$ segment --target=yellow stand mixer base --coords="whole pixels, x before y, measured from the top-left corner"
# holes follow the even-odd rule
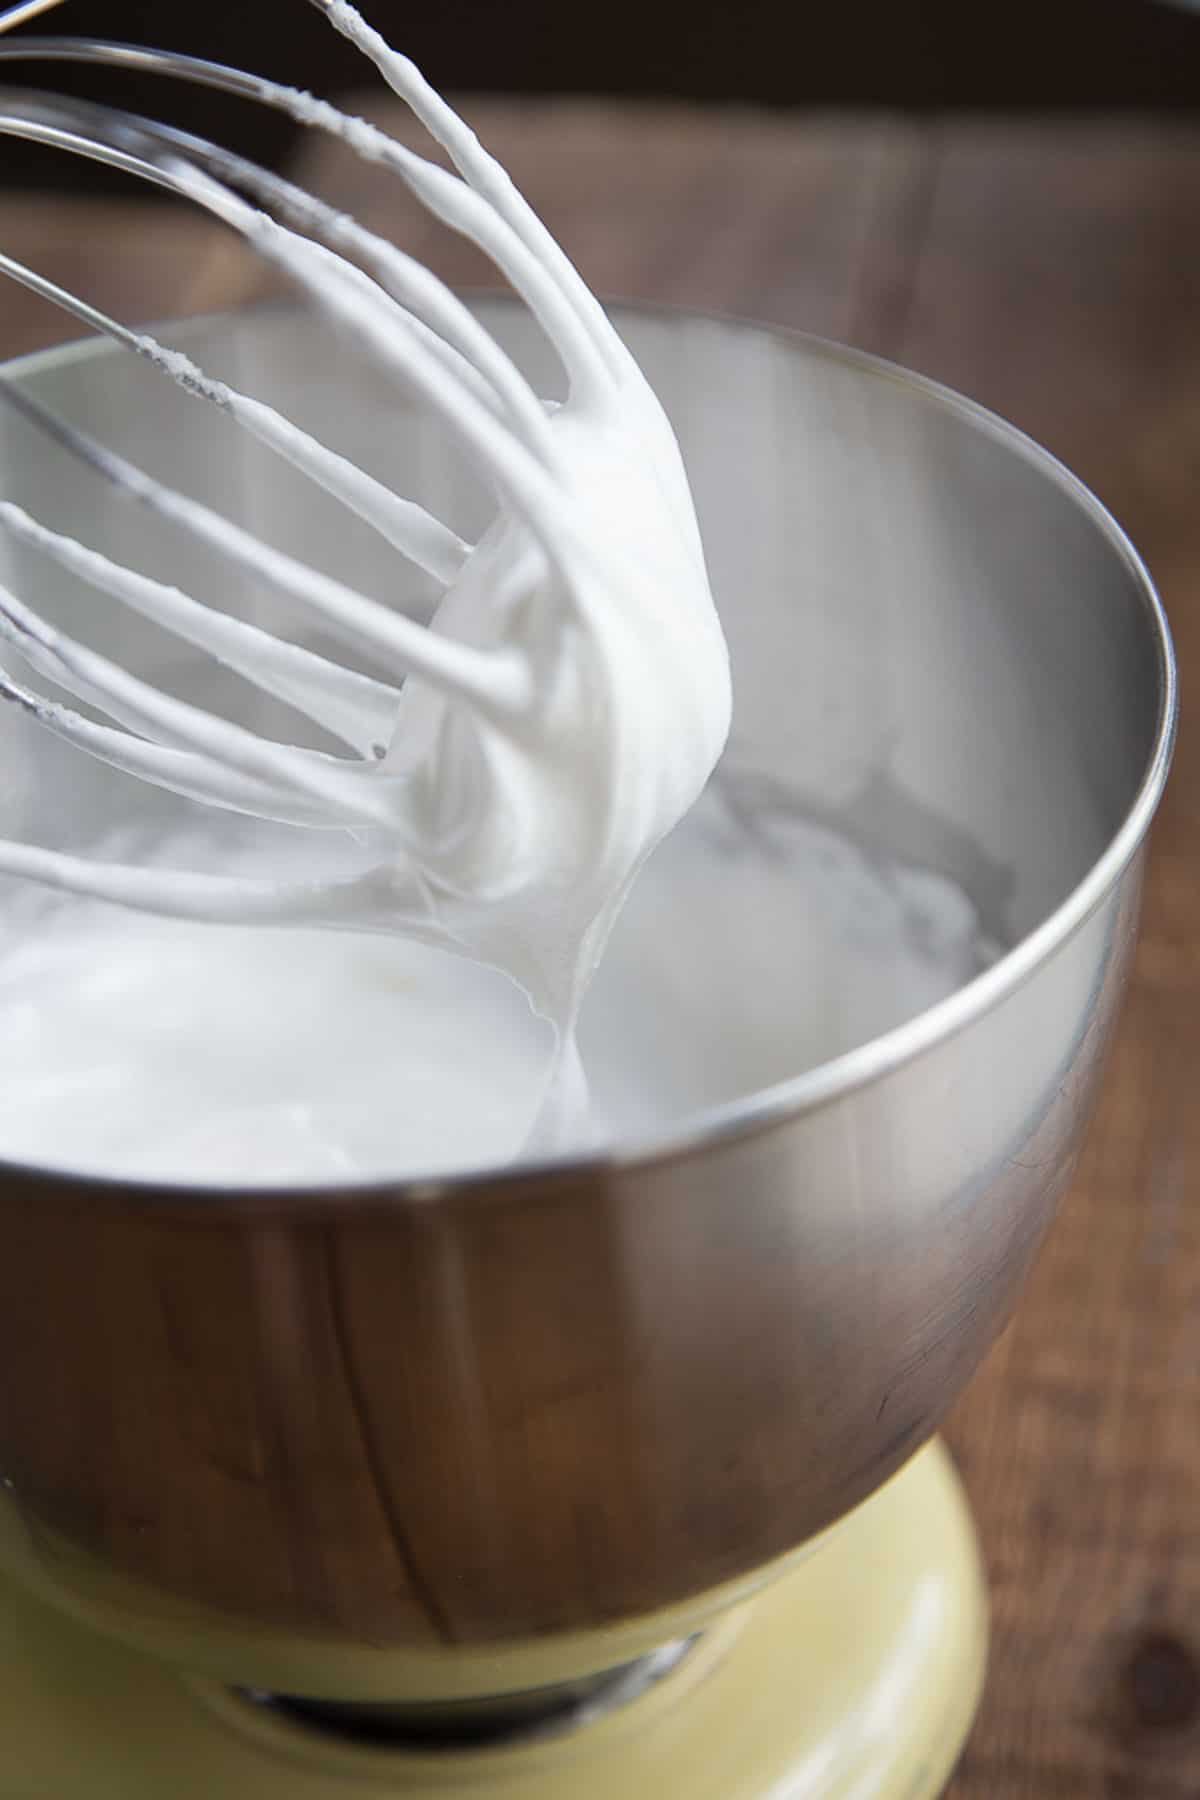
[[[97,1635],[6,1583],[0,1590],[0,1800],[296,1800],[422,1800],[749,1800],[931,1800],[942,1791],[959,1754],[979,1698],[986,1651],[986,1602],[973,1528],[955,1473],[944,1450],[933,1444],[843,1524],[813,1556],[800,1560],[747,1604],[717,1622],[670,1675],[636,1699],[563,1734],[496,1749],[420,1751],[368,1748],[335,1741]]]

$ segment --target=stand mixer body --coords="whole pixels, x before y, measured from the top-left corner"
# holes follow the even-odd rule
[[[621,328],[666,407],[686,458],[736,677],[729,780],[784,785],[800,807],[961,883],[991,934],[1015,947],[946,1002],[840,1059],[671,1128],[670,1136],[575,1163],[384,1187],[218,1193],[5,1168],[0,1180],[0,1567],[86,1625],[221,1686],[340,1705],[450,1706],[475,1717],[485,1699],[606,1678],[613,1669],[712,1628],[664,1687],[720,1639],[719,1619],[778,1576],[771,1593],[851,1544],[881,1486],[900,1516],[925,1492],[927,1512],[946,1519],[958,1724],[931,1727],[953,1757],[980,1675],[981,1612],[970,1538],[941,1465],[916,1456],[1008,1317],[1080,1148],[1136,931],[1143,839],[1166,774],[1175,709],[1169,641],[1148,577],[1100,505],[1049,458],[1000,422],[933,386],[836,347],[723,322],[633,312]],[[66,415],[102,417],[104,435],[317,564],[329,561],[328,518],[283,471],[240,444],[232,462],[218,420],[173,429],[179,401],[128,359],[92,346],[28,360],[12,372]],[[269,310],[190,324],[169,339],[270,396],[294,415],[319,418],[337,396],[341,442],[369,463],[384,438],[383,398],[304,311]],[[54,841],[73,848],[127,804],[121,778],[77,763],[6,720],[7,834],[53,819]],[[16,416],[1,422],[6,493],[29,505],[53,485],[56,510],[117,553],[125,525]],[[389,473],[440,515],[472,504],[461,468],[433,454],[418,412],[387,422]],[[515,308],[485,299],[486,326],[537,376],[537,334]],[[788,1794],[928,1794],[947,1772],[930,1761],[924,1784],[788,1787]],[[342,532],[337,567],[368,585],[375,550]]]

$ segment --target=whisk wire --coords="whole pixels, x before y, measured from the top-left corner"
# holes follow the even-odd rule
[[[571,528],[571,497],[518,437],[459,383],[440,380],[409,330],[404,312],[374,281],[333,253],[252,208],[229,189],[171,149],[158,146],[153,124],[90,105],[71,108],[79,123],[66,127],[60,102],[0,94],[0,132],[29,137],[119,167],[187,197],[239,230],[262,256],[283,269],[320,303],[352,326],[399,380],[415,390],[441,415],[448,428],[535,536],[563,577],[567,596],[574,597],[571,575],[579,560],[595,553]],[[0,257],[0,268],[166,369],[186,389],[225,407],[256,435],[319,479],[309,455],[345,478],[348,468],[270,409],[209,378],[186,358],[160,349],[149,336],[134,334],[8,259]],[[368,493],[371,509],[394,514],[399,506],[391,492],[358,473],[351,491]]]
[[[49,530],[12,503],[0,501],[0,529],[19,542],[213,658],[261,690],[295,708],[365,758],[381,756],[393,729],[401,690],[343,666],[197,600],[177,588],[132,571],[69,538]],[[120,486],[125,476],[119,466],[104,472]],[[0,394],[7,397],[13,390],[4,382]]]
[[[0,35],[55,8],[62,0],[19,0],[18,4],[12,5],[0,13]]]
[[[162,747],[184,749],[210,759],[213,773],[227,769],[267,784],[278,794],[296,796],[329,807],[332,817],[391,826],[395,818],[394,777],[384,777],[377,765],[340,759],[319,751],[280,744],[185,701],[174,698],[47,623],[6,587],[0,584],[0,636],[18,650],[27,663],[78,698],[100,707],[108,716]]]
[[[565,297],[588,329],[591,342],[618,377],[627,358],[624,349],[611,330],[603,309],[552,235],[497,160],[481,145],[475,133],[433,88],[410,58],[396,51],[344,0],[309,0],[333,26],[371,60],[384,80],[449,156],[465,182],[493,207],[496,213],[552,273]]]
[[[290,800],[279,790],[195,753],[147,741],[132,733],[86,719],[73,710],[32,691],[0,671],[0,697],[17,706],[53,734],[113,768],[188,799],[265,820],[310,827],[343,826],[344,818],[331,816],[328,809]],[[12,596],[0,592],[0,604],[11,604]]]
[[[186,391],[227,411],[261,442],[286,458],[381,534],[396,549],[439,579],[449,581],[461,566],[468,549],[456,535],[416,504],[400,497],[345,458],[283,419],[274,409],[224,384],[210,380],[189,358],[166,350],[147,334],[135,332],[95,306],[0,251],[0,272],[169,374]],[[0,113],[0,133],[6,126]]]
[[[140,469],[0,379],[0,397],[97,475],[299,609],[388,679],[359,674],[81,545],[0,497],[0,535],[204,652],[341,739],[350,756],[281,743],[164,692],[43,619],[15,591],[0,585],[0,637],[29,667],[110,721],[98,722],[0,672],[0,698],[88,754],[155,785],[217,807],[308,829],[351,830],[377,864],[352,880],[252,881],[112,863],[0,840],[0,872],[122,905],[194,919],[396,930],[465,954],[495,955],[489,904],[521,887],[537,893],[530,918],[554,918],[568,892],[584,906],[623,892],[648,843],[690,804],[695,775],[664,734],[654,780],[632,809],[620,777],[630,723],[613,671],[644,644],[645,676],[675,684],[680,717],[716,746],[715,726],[695,713],[705,681],[721,711],[728,676],[689,495],[672,433],[630,355],[564,253],[468,127],[344,0],[313,1],[365,53],[451,158],[452,171],[309,94],[213,63],[96,40],[2,42],[0,60],[71,61],[178,77],[269,105],[397,175],[435,217],[488,254],[539,323],[566,373],[566,398],[552,408],[463,304],[416,259],[298,186],[203,138],[91,103],[0,88],[0,130],[117,168],[201,206],[297,283],[441,424],[495,495],[498,516],[477,545],[260,400],[1,252],[0,270],[137,356],[294,466],[443,587],[428,626],[310,567]],[[575,1007],[577,980],[559,946],[530,943],[508,968],[540,1007]],[[676,582],[695,625],[691,655],[662,661],[662,599]],[[563,857],[582,859],[568,881]]]
[[[436,219],[481,249],[528,304],[582,395],[605,389],[621,371],[622,350],[603,347],[604,334],[612,335],[599,305],[540,221],[517,195],[498,164],[485,154],[460,120],[459,125],[494,172],[492,180],[500,205],[468,183],[393,139],[381,129],[299,89],[203,59],[102,40],[30,37],[0,44],[0,60],[45,60],[78,62],[133,69],[216,88],[282,111],[296,122],[336,138],[362,159],[392,170]],[[403,97],[429,130],[418,104],[445,130],[445,121],[431,111],[417,87]],[[476,182],[483,178],[484,170],[473,169]]]

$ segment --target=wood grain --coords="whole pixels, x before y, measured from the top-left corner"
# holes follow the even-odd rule
[[[1200,653],[1200,132],[1107,122],[918,126],[885,118],[769,119],[747,114],[538,103],[514,108],[490,103],[471,114],[599,290],[729,310],[852,340],[952,382],[1030,430],[1094,485],[1146,554],[1172,614],[1186,693]],[[979,1516],[997,1614],[993,1664],[984,1710],[951,1793],[954,1800],[1196,1800],[1200,1793],[1200,1214],[1191,1187],[1200,1141],[1194,1086],[1200,1063],[1200,952],[1195,923],[1200,854],[1200,743],[1185,724],[1173,781],[1155,835],[1142,936],[1124,1020],[1083,1165],[1013,1327],[958,1411],[950,1432]],[[135,317],[238,301],[256,285],[252,271],[203,226],[146,227],[145,213],[28,201],[0,206],[0,242]],[[305,171],[462,283],[480,279],[479,263],[404,214],[391,192],[322,150]],[[4,296],[0,348],[11,353],[50,333],[31,306]]]
[[[1141,942],[1105,1094],[1075,1185],[1009,1336],[961,1406],[951,1434],[978,1510],[992,1579],[997,1624],[993,1670],[982,1717],[953,1793],[957,1800],[1196,1800],[1200,1787],[1200,1220],[1191,1184],[1200,1142],[1194,1087],[1200,1060],[1196,918],[1200,746],[1186,719],[1149,866]],[[1059,126],[959,128],[944,139],[900,357],[970,392],[1037,435],[1090,483],[1130,531],[1155,575],[1173,621],[1185,695],[1200,661],[1200,147],[1195,134]]]

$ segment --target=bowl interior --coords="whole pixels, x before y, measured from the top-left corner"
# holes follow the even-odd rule
[[[628,313],[623,328],[674,421],[690,474],[735,673],[735,725],[729,749],[705,804],[654,860],[616,934],[583,1026],[600,1111],[613,1135],[642,1136],[800,1075],[920,1014],[1048,919],[1100,858],[1134,803],[1161,733],[1165,679],[1144,576],[1102,509],[1046,457],[994,421],[916,381],[831,348],[706,318]],[[94,345],[31,360],[18,377],[41,398],[138,462],[320,568],[421,616],[436,597],[430,582],[278,460],[127,355]],[[303,310],[275,308],[175,327],[170,335],[209,370],[263,397],[470,536],[489,517],[490,503],[437,424],[378,379],[351,343]],[[0,475],[6,495],[93,546],[296,637],[296,618],[143,509],[115,504],[104,484],[9,409],[0,415]],[[0,719],[0,834],[74,848],[108,838],[134,849],[212,818],[76,755],[8,708]],[[312,728],[179,644],[0,539],[0,574],[41,609],[142,674],[257,727],[294,738]],[[548,394],[559,384],[552,354],[517,306],[481,300],[485,322]],[[296,834],[255,825],[254,844],[292,849]],[[906,950],[903,965],[879,948],[880,918]],[[187,863],[225,854],[189,839]],[[10,893],[9,922],[40,899]]]
[[[0,1359],[6,1371],[0,1469],[19,1553],[93,1615],[244,1684],[315,1694],[438,1695],[463,1646],[519,1642],[650,1618],[759,1569],[821,1531],[894,1473],[935,1428],[1005,1321],[1074,1163],[1129,959],[1137,915],[1137,842],[1162,780],[1170,722],[1169,648],[1144,572],[1100,507],[1046,457],[971,407],[894,371],[818,344],[702,319],[629,314],[624,327],[675,421],[688,462],[734,664],[736,733],[696,832],[751,820],[717,880],[696,873],[684,834],[634,903],[650,910],[646,938],[683,958],[612,949],[618,1000],[646,985],[643,1020],[654,1063],[653,1017],[687,997],[698,1054],[673,1072],[682,1105],[731,1034],[762,1055],[733,1074],[761,1087],[828,1053],[809,1031],[822,976],[789,863],[772,861],[781,833],[835,831],[895,889],[899,866],[959,889],[985,943],[1017,948],[973,987],[987,1001],[924,1037],[904,1024],[905,1054],[848,1076],[826,1061],[779,1106],[644,1155],[455,1184],[217,1195],[40,1177],[8,1167],[0,1181]],[[18,372],[41,397],[129,455],[315,564],[402,604],[431,598],[364,529],[132,359],[90,349],[49,355]],[[179,327],[177,340],[216,374],[264,396],[470,535],[488,503],[429,422],[385,392],[351,347],[302,312],[267,311]],[[8,495],[101,548],[271,625],[272,607],[100,485],[9,411],[0,411],[0,480]],[[195,816],[45,739],[4,709],[0,832],[76,846],[120,827],[134,846]],[[5,581],[140,672],[270,730],[296,726],[178,648],[0,544]],[[549,359],[514,307],[483,302],[487,323],[553,392]],[[728,884],[774,867],[769,949]],[[924,1000],[912,991],[855,1031],[886,1030]]]

